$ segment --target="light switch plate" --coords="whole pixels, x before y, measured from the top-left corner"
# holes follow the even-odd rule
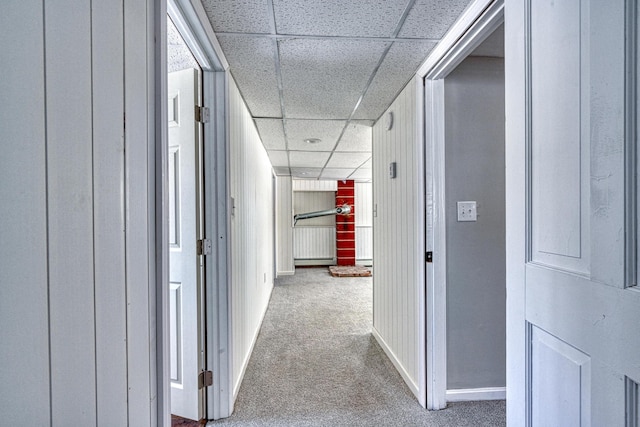
[[[457,201],[457,218],[458,222],[477,221],[477,216],[476,201]]]

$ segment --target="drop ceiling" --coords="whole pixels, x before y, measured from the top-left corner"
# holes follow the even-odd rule
[[[471,0],[201,0],[230,66],[230,70],[247,104],[276,173],[301,178],[371,180],[371,127],[412,77],[419,66]],[[315,137],[321,141],[312,144],[304,141]]]

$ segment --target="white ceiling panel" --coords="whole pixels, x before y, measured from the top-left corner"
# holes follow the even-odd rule
[[[395,42],[389,51],[356,112],[353,118],[377,120],[394,100],[397,95],[411,78],[435,45],[435,43],[426,41]]]
[[[349,176],[349,179],[357,180],[362,181],[370,181],[372,178],[372,169],[360,168],[356,170],[355,170],[352,175]]]
[[[271,162],[272,166],[277,167],[289,166],[289,163],[287,151],[269,150],[271,151],[267,151],[269,158]]]
[[[275,46],[272,40],[264,38],[238,36],[218,35],[219,41],[231,68],[231,73],[236,81],[253,117],[282,117],[275,65]]]
[[[328,152],[299,151],[298,151],[291,151],[289,159],[291,168],[297,167],[308,168],[322,168],[326,162],[329,157],[330,153]]]
[[[285,125],[289,150],[308,151],[332,151],[347,121],[329,120],[287,120]],[[322,140],[318,143],[312,144],[303,141],[310,138],[318,138]]]
[[[268,1],[242,0],[202,0],[202,3],[215,32],[235,32],[258,33],[271,33],[271,25],[269,15]]]
[[[312,179],[318,179],[322,170],[321,168],[295,168],[291,167],[291,176],[295,178]]]
[[[335,151],[344,152],[371,152],[372,138],[372,127],[355,122],[350,122],[341,139]]]
[[[268,150],[286,150],[286,144],[282,121],[281,119],[265,119],[259,118],[255,119],[256,125],[264,146]]]
[[[388,43],[378,41],[311,39],[288,39],[279,41],[279,47],[282,77],[284,106],[287,116],[291,118],[313,118],[348,119],[356,104]]]
[[[354,168],[325,168],[320,175],[321,179],[326,179],[345,180],[354,172]]]
[[[173,23],[170,18],[167,17],[167,52],[168,72],[172,72],[192,68],[199,68],[198,64]]]
[[[408,2],[407,0],[396,1],[380,0],[352,0],[348,1],[340,0],[298,0],[294,1],[286,0],[273,0],[277,32],[281,34],[293,34],[335,36],[386,37],[391,37],[401,17]]]
[[[423,38],[440,39],[472,0],[450,0],[446,1],[438,0],[417,0],[407,17],[398,35],[403,38]]]
[[[290,175],[290,169],[287,167],[273,167],[273,169],[276,175],[282,176],[286,176]]]
[[[350,168],[354,169],[361,166],[365,162],[371,157],[371,153],[363,152],[353,153],[349,153],[335,152],[327,164],[327,168]]]

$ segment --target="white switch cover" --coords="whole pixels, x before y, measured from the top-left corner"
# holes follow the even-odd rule
[[[457,201],[457,218],[458,222],[472,221],[476,221],[477,219],[476,201]]]

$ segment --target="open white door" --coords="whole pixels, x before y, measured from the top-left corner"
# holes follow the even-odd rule
[[[506,5],[507,155],[507,266],[508,346],[507,409],[509,426],[638,426],[638,383],[640,379],[640,294],[637,290],[636,217],[637,186],[635,180],[637,52],[635,1],[543,0],[530,1],[508,0]]]
[[[197,253],[198,226],[201,216],[198,211],[200,197],[199,136],[199,125],[196,121],[195,110],[199,92],[198,70],[187,69],[168,74],[169,165],[170,271],[170,341],[171,413],[188,419],[199,420],[204,416],[198,381],[202,363],[200,356],[202,350],[200,312],[201,278],[200,269],[201,260]]]

